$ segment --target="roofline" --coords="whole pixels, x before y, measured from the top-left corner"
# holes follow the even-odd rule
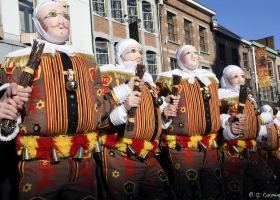
[[[213,29],[224,34],[228,36],[244,43],[248,45],[251,45],[252,43],[250,41],[243,38],[230,32],[225,30],[220,27],[216,28]]]
[[[212,10],[204,6],[203,5],[196,2],[192,0],[178,0],[180,1],[184,3],[184,2],[192,7],[193,7],[200,10],[202,12],[211,16],[213,16],[217,14]]]
[[[266,50],[271,53],[277,55],[278,53],[278,51],[266,46],[261,44],[257,42],[252,40],[251,42],[253,46],[254,45],[258,47],[266,47]]]

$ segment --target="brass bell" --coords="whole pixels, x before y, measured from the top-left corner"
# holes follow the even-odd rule
[[[156,99],[156,103],[159,107],[160,106],[163,104],[163,99],[161,97],[157,97]]]
[[[147,157],[149,153],[149,152],[148,150],[142,158],[145,160]]]
[[[204,95],[203,96],[204,100],[210,101],[208,100],[210,100],[212,96],[209,92],[205,91]]]
[[[161,152],[160,148],[157,148],[155,153],[156,155],[157,156],[161,154]]]
[[[246,150],[245,157],[247,158],[251,157],[250,149],[248,147]]]
[[[202,149],[204,150],[208,147],[200,141],[198,142]]]
[[[213,139],[213,146],[214,148],[218,148],[218,144],[217,144],[216,140]]]
[[[95,151],[95,153],[98,153],[103,152],[102,146],[101,145],[98,139],[96,142]]]
[[[257,151],[257,146],[253,146],[251,150],[251,151],[256,153]]]
[[[183,148],[185,147],[178,141],[176,141],[176,147],[177,151],[179,151]]]
[[[129,152],[131,155],[135,155],[136,151],[129,145],[127,147]]]
[[[268,153],[266,153],[265,156],[265,158],[268,158]]]
[[[23,147],[22,151],[21,160],[26,161],[26,160],[30,160],[28,152],[28,149],[24,147]]]
[[[261,114],[261,110],[259,109],[257,109],[256,112],[257,115],[260,115]]]
[[[69,80],[66,84],[67,91],[68,90],[72,92],[76,91],[78,87],[78,82],[77,82],[74,80]]]
[[[80,146],[78,150],[76,156],[75,154],[74,159],[79,159],[80,160],[84,159],[84,151],[82,146]]]
[[[233,153],[239,153],[239,152],[238,148],[233,145],[231,146],[232,148]]]
[[[52,154],[51,163],[55,163],[59,162],[59,158],[55,149],[56,148],[52,148]]]

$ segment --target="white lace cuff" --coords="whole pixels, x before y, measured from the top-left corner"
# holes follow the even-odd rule
[[[163,120],[163,116],[162,118],[162,129],[167,129],[170,125],[172,123],[172,119],[169,119],[166,121]]]
[[[167,105],[167,103],[165,101],[165,97],[161,96],[160,98],[162,98],[163,102],[163,103],[160,107],[161,113],[162,113]]]
[[[228,140],[235,139],[239,137],[239,133],[238,135],[233,134],[231,131],[231,126],[227,126],[223,131],[223,135],[224,139],[228,141]]]
[[[126,100],[129,96],[131,93],[131,91],[127,84],[124,84],[124,83],[120,85],[113,88],[113,90],[114,94],[117,99],[118,102],[116,103],[121,104],[126,101]]]
[[[268,124],[269,123],[273,120],[271,115],[270,112],[262,112],[260,115],[260,117],[262,125]]]
[[[230,117],[230,115],[228,114],[221,114],[220,116],[221,128],[225,129],[225,128],[229,126],[229,124],[228,120]]]
[[[116,107],[110,114],[110,119],[113,124],[114,125],[116,126],[126,123],[127,119],[127,111],[124,106],[123,104],[121,105]]]
[[[21,122],[21,116],[17,116],[19,117],[17,118],[15,127],[13,133],[12,133],[7,136],[2,135],[1,132],[1,127],[0,130],[0,140],[3,141],[9,141],[15,138],[19,132],[19,125]]]
[[[258,136],[262,136],[267,137],[268,131],[267,133],[267,129],[265,125],[261,125],[260,130]]]

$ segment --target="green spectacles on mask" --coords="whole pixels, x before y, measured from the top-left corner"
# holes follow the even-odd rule
[[[230,79],[238,79],[240,77],[244,79],[245,79],[245,75],[234,75],[233,78]]]
[[[45,19],[46,18],[53,17],[57,17],[58,15],[59,14],[64,18],[67,20],[70,20],[70,16],[69,15],[65,13],[58,13],[53,11],[49,12],[44,18]]]
[[[138,51],[140,55],[143,55],[143,51],[141,50],[131,49],[131,50],[124,54],[122,55],[125,55],[129,53],[136,53]]]
[[[192,53],[196,55],[198,55],[198,53],[199,52],[195,51],[190,52],[192,51],[187,51],[186,53],[185,51],[185,55],[181,58],[183,59],[186,55],[190,55]]]

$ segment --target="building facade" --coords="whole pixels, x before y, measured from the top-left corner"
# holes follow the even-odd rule
[[[278,99],[277,96],[278,87],[277,70],[277,61],[276,59],[278,55],[278,51],[260,43],[256,41],[251,41],[252,43],[252,47],[257,48],[264,47],[266,48],[267,58],[267,63],[270,83],[270,86],[264,88],[260,88],[259,90],[260,98],[260,103],[261,105],[268,104],[272,106],[274,106],[276,103]],[[273,48],[274,46],[274,40],[273,42]]]
[[[114,53],[116,44],[122,39],[129,37],[129,24],[136,21],[138,22],[138,26],[139,42],[144,52],[144,63],[147,67],[150,73],[154,76],[163,69],[157,66],[161,66],[161,56],[159,39],[158,18],[158,4],[153,0],[80,0],[69,0],[65,1],[57,1],[67,8],[71,17],[70,23],[71,23],[70,37],[67,43],[94,52],[97,60],[100,65],[115,63],[115,57]],[[38,37],[33,24],[32,19],[33,11],[37,4],[45,1],[43,0],[14,0],[8,1],[4,0],[0,0],[0,46],[1,50],[0,59],[1,64],[7,54],[12,51],[23,48],[30,44],[30,36]]]
[[[271,103],[277,101],[277,95],[280,91],[280,54],[275,49],[273,36],[254,41],[249,41],[237,35],[219,24],[217,20],[212,18],[216,13],[212,10],[192,0],[78,0],[66,0],[64,1],[58,1],[69,11],[71,18],[70,22],[71,26],[69,39],[67,43],[93,52],[99,65],[105,65],[111,63],[115,63],[115,46],[121,39],[130,37],[129,28],[129,24],[137,21],[139,42],[143,50],[144,63],[154,79],[158,73],[177,68],[177,61],[175,55],[177,49],[181,46],[187,44],[195,46],[199,52],[200,63],[199,67],[210,71],[216,74],[218,79],[221,78],[223,69],[228,65],[233,64],[240,66],[246,72],[246,84],[251,87],[255,98],[257,97],[253,53],[252,47],[257,48],[265,45],[268,53],[268,61],[271,84],[271,87],[260,90],[260,97],[263,103]],[[30,44],[30,36],[38,37],[32,20],[33,12],[36,5],[47,0],[0,0],[0,64],[4,61],[5,57],[9,52],[24,48]]]
[[[215,14],[215,12],[198,3],[194,1],[188,0],[164,0],[163,5],[160,9],[160,18],[159,16],[160,23],[162,51],[162,71],[172,70],[177,67],[177,61],[175,55],[176,51],[180,46],[185,45],[194,45],[199,52],[200,58],[200,64],[199,68],[206,69],[213,72],[212,67],[216,64],[214,63],[215,57],[213,35],[211,30],[212,18]]]

